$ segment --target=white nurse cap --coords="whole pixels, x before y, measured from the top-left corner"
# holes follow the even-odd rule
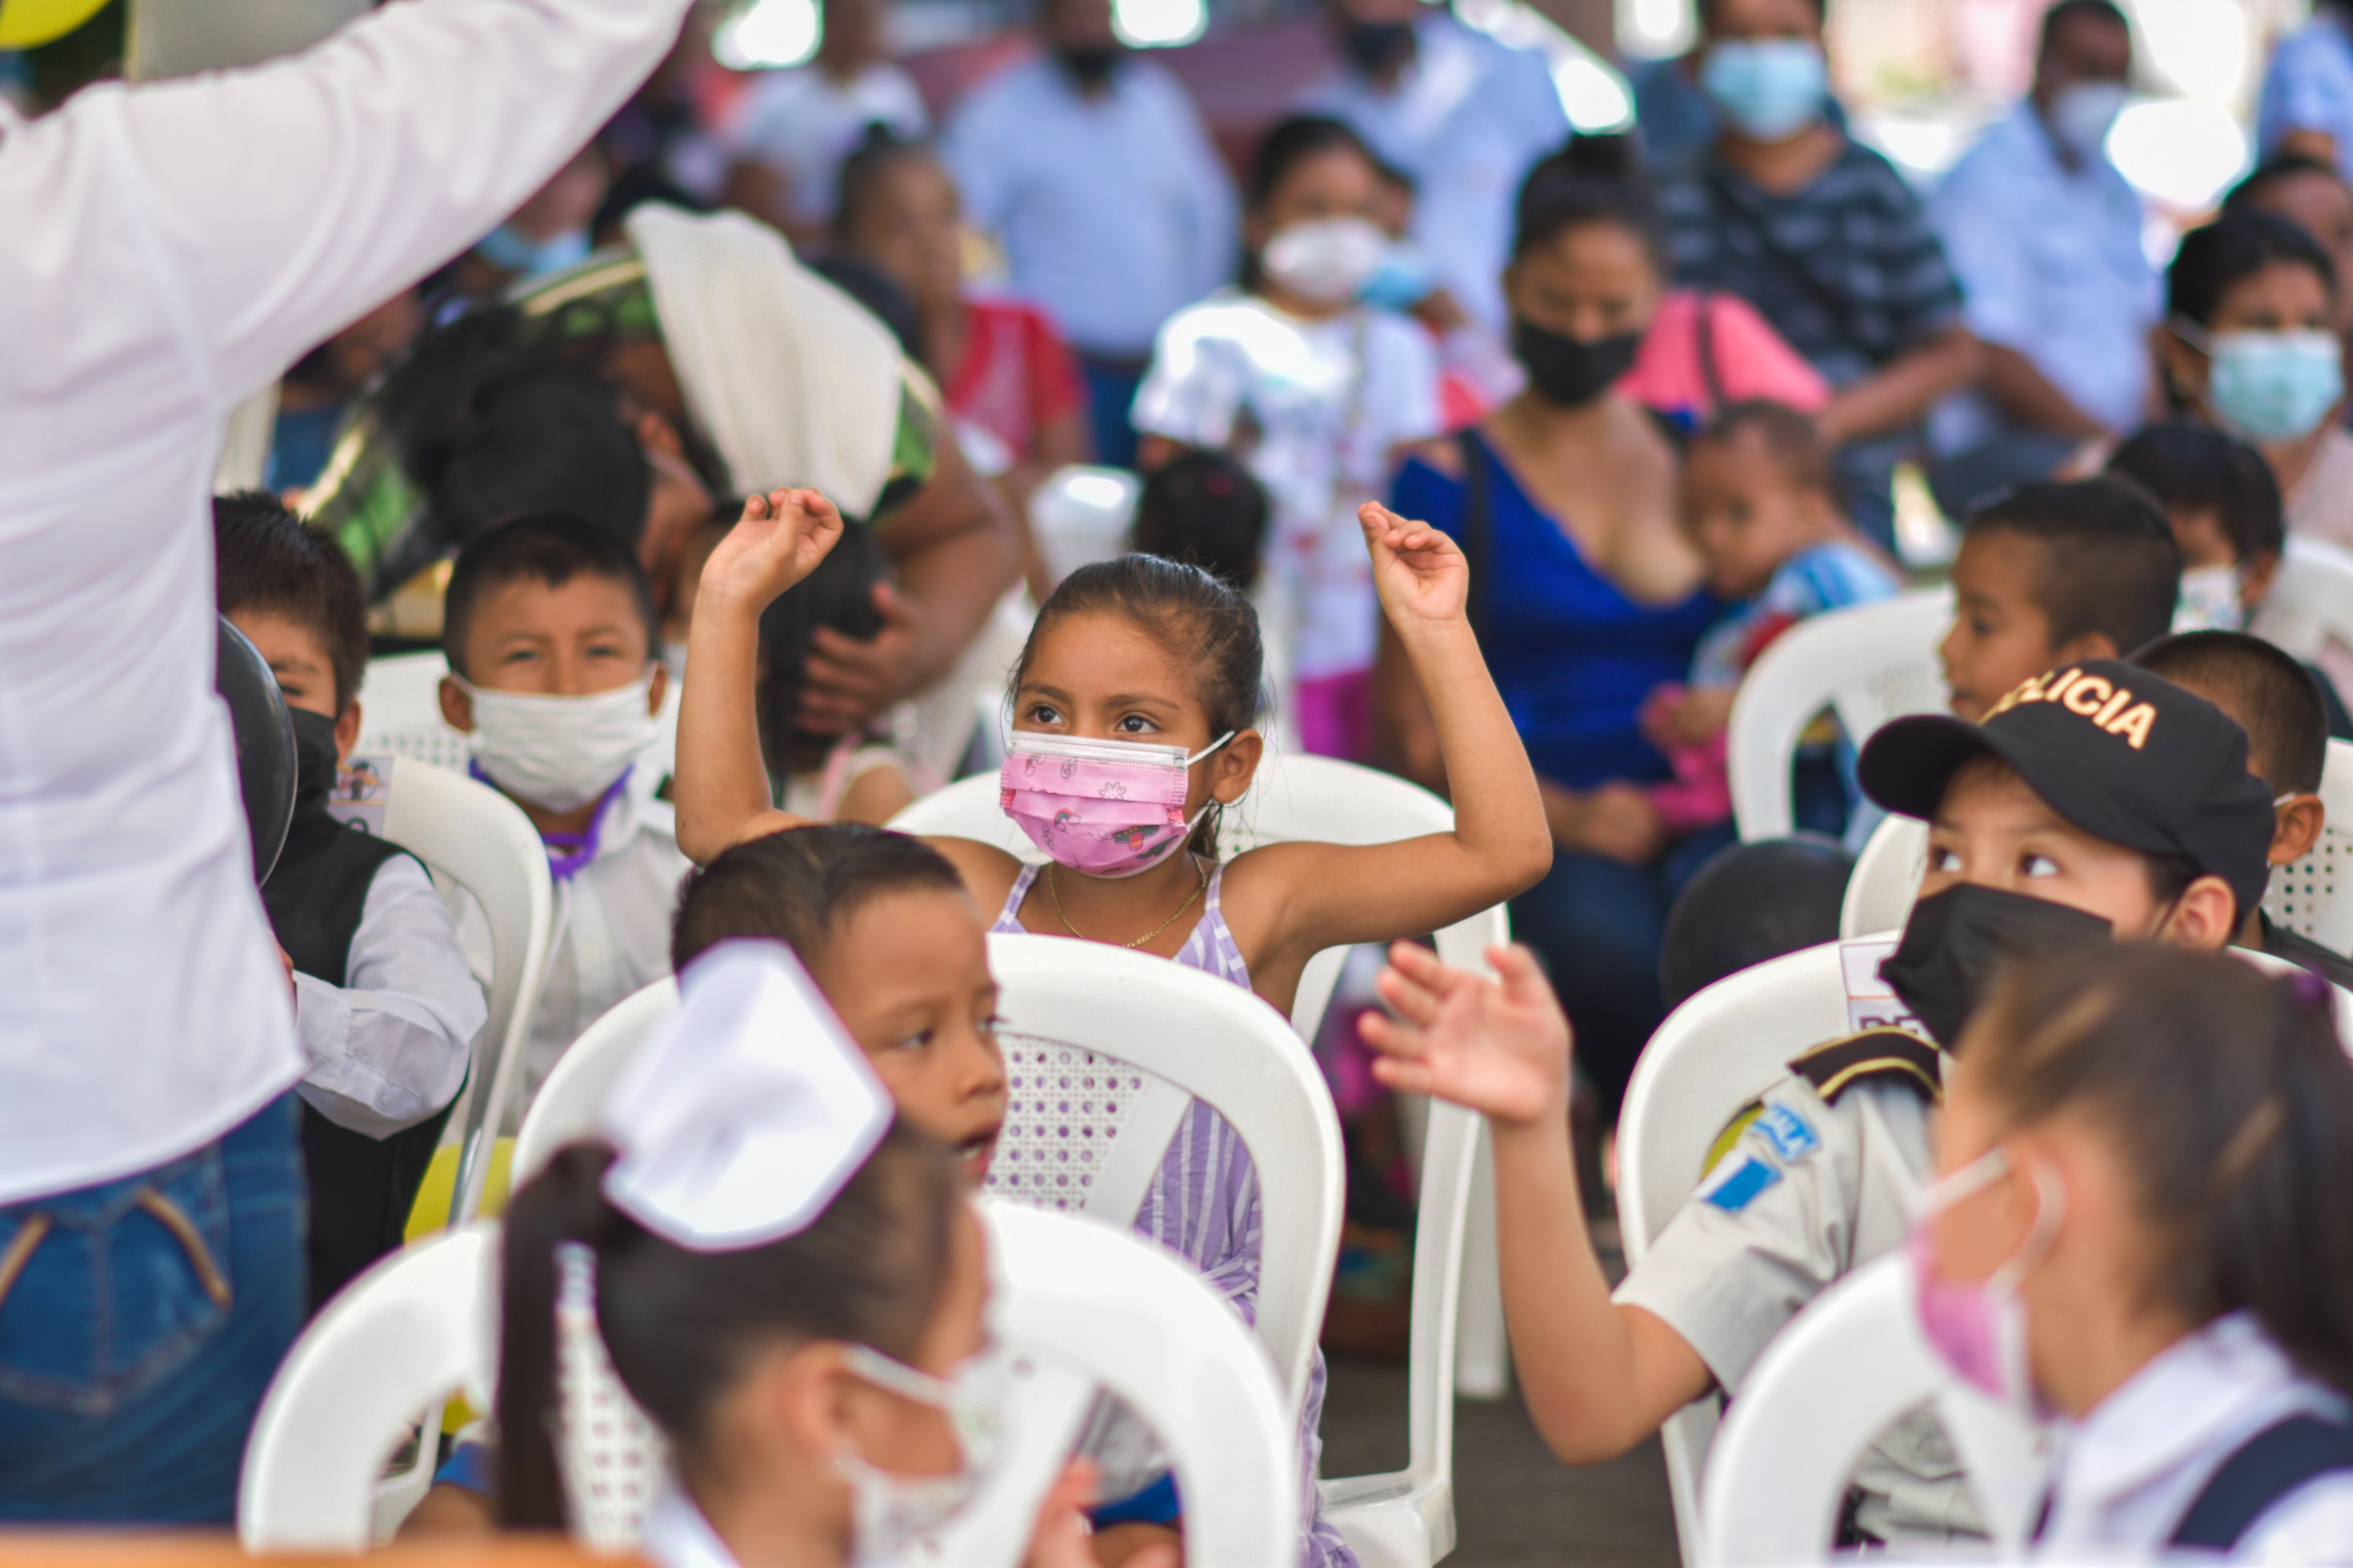
[[[819,1215],[881,1141],[895,1113],[892,1099],[795,956],[780,942],[744,940],[719,944],[696,960],[681,977],[682,1005],[674,1022],[635,1055],[604,1102],[601,1129],[618,1154],[602,1180],[606,1198],[648,1229],[691,1251],[728,1251],[760,1246],[800,1232]]]

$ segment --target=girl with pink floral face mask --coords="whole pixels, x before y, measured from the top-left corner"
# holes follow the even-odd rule
[[[984,910],[999,910],[994,929],[1099,942],[1166,957],[1247,987],[1287,1015],[1306,962],[1324,948],[1421,935],[1451,924],[1531,887],[1550,866],[1551,842],[1532,768],[1466,619],[1467,563],[1444,533],[1368,503],[1358,515],[1379,603],[1429,697],[1453,792],[1454,830],[1373,847],[1298,841],[1264,846],[1220,861],[1216,835],[1220,812],[1242,801],[1264,750],[1255,724],[1262,679],[1260,628],[1249,600],[1199,569],[1139,554],[1084,567],[1066,579],[1042,606],[1013,677],[1014,729],[999,783],[1002,807],[1047,858],[1029,865],[997,846],[962,838],[933,839]],[[759,611],[825,554],[843,523],[824,498],[806,489],[756,497],[709,560],[697,599],[681,718],[677,788],[680,844],[697,861],[800,820],[772,809],[753,711]],[[1171,1139],[1140,1229],[1192,1261],[1246,1313],[1255,1309],[1259,1190],[1247,1150],[1214,1109],[1196,1101]],[[1312,1512],[1301,1560],[1311,1568],[1340,1568],[1353,1560],[1335,1530]],[[1303,1499],[1313,1500],[1321,1363],[1312,1375],[1303,1422]],[[1111,1525],[1095,1538],[1107,1561],[1115,1531],[1166,1532],[1175,1517],[1165,1508]],[[1000,1154],[991,1184],[1018,1176]],[[1135,1499],[1155,1496],[1149,1477],[1136,1476]],[[1107,1502],[1131,1496],[1107,1474]]]
[[[2353,1563],[2353,1073],[2332,1019],[2331,987],[2306,973],[2274,977],[2234,957],[2129,943],[2085,948],[2018,966],[1996,984],[1954,1054],[1938,1133],[1940,1177],[1923,1194],[1910,1247],[1920,1325],[1934,1350],[1962,1380],[2055,1428],[2040,1552],[2055,1560],[2200,1549],[2242,1561]]]

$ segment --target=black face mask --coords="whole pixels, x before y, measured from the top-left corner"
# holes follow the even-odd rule
[[[1063,68],[1081,88],[1091,89],[1107,86],[1123,51],[1114,45],[1093,45],[1082,47],[1060,47],[1055,52]]]
[[[336,721],[324,715],[289,705],[298,764],[294,808],[297,819],[324,811],[338,773],[339,761],[335,733]]]
[[[1409,44],[1414,29],[1410,21],[1375,23],[1349,19],[1344,23],[1339,39],[1344,53],[1362,72],[1374,73],[1391,62]]]
[[[1965,882],[1915,902],[1895,952],[1881,963],[1881,976],[1940,1045],[1950,1051],[1998,967],[2010,958],[2114,940],[2111,922],[2083,910],[2003,890]]]
[[[1631,368],[1643,335],[1638,332],[1589,341],[1556,333],[1518,318],[1513,322],[1513,351],[1528,373],[1531,384],[1545,400],[1561,407],[1575,407],[1593,401]]]

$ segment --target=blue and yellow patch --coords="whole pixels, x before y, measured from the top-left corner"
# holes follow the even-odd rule
[[[1763,1161],[1753,1156],[1745,1160],[1704,1194],[1704,1201],[1728,1214],[1737,1214],[1757,1196],[1780,1180],[1783,1173]]]
[[[1751,1129],[1773,1152],[1783,1163],[1792,1163],[1816,1152],[1820,1146],[1820,1135],[1800,1114],[1786,1106],[1769,1102],[1762,1108]]]

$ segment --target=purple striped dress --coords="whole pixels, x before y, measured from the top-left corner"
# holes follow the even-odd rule
[[[1239,1135],[1223,1117],[1198,1099],[1188,1106],[1135,1219],[1134,1230],[1186,1257],[1241,1316],[1254,1327],[1261,1240],[1261,1207],[1254,1167]],[[1303,1546],[1303,1568],[1356,1568],[1356,1560],[1334,1526],[1324,1519],[1315,1482],[1321,1450],[1319,1424],[1327,1377],[1320,1347],[1314,1353],[1302,1415],[1303,1518],[1309,1524]],[[1174,962],[1250,989],[1248,967],[1221,911],[1222,863],[1211,870],[1198,920]],[[1040,868],[1032,865],[1021,870],[991,931],[1025,934],[1018,915]]]

